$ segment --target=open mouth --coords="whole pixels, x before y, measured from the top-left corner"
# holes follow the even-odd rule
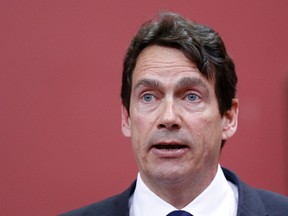
[[[186,148],[188,147],[186,145],[176,144],[157,144],[159,145],[155,145],[154,148],[161,150],[176,150]]]
[[[164,143],[166,142],[160,142],[162,143],[158,143],[152,146],[151,152],[158,158],[163,159],[176,159],[184,157],[189,151],[189,146],[178,142],[170,142]]]

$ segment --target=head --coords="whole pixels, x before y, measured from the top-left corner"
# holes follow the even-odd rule
[[[137,59],[142,50],[151,45],[157,45],[179,49],[188,59],[196,65],[201,74],[209,80],[215,82],[215,92],[218,103],[219,111],[222,116],[226,111],[230,109],[232,105],[232,101],[235,97],[236,93],[237,78],[233,61],[228,54],[224,44],[219,34],[212,29],[208,27],[183,18],[179,15],[171,13],[161,13],[157,20],[152,20],[144,23],[132,41],[127,51],[124,61],[122,77],[121,99],[123,104],[128,112],[130,108],[130,102],[133,72],[136,65]]]
[[[232,60],[228,55],[221,39],[218,34],[209,28],[185,19],[178,15],[169,13],[162,13],[157,20],[147,22],[140,29],[132,41],[125,56],[124,63],[121,94],[123,106],[122,111],[122,130],[125,136],[131,137],[133,149],[142,178],[147,184],[153,188],[153,182],[171,183],[187,181],[191,183],[191,178],[198,179],[201,184],[209,183],[216,171],[221,148],[224,141],[233,135],[237,127],[238,102],[235,98],[237,78]]]

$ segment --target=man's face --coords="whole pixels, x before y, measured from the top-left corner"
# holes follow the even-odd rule
[[[202,75],[194,64],[186,58],[182,52],[176,49],[159,46],[154,46],[146,47],[139,56],[133,74],[130,107],[130,114],[123,107],[122,112],[123,134],[131,138],[133,150],[136,158],[141,176],[146,184],[150,185],[154,182],[159,182],[173,184],[181,181],[195,179],[200,176],[207,175],[213,176],[215,174],[220,154],[221,141],[230,137],[236,129],[238,103],[234,104],[231,113],[226,113],[222,118],[219,113],[217,101],[214,90],[214,83],[208,80]],[[230,129],[232,123],[235,127]]]

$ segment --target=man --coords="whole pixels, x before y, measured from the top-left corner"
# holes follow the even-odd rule
[[[258,215],[288,215],[288,198],[271,192],[253,189],[241,182],[237,176],[230,171],[220,167],[219,162],[220,153],[225,141],[233,135],[237,128],[237,123],[239,103],[235,97],[237,80],[232,59],[228,55],[224,45],[219,35],[211,29],[187,20],[176,14],[168,13],[162,13],[157,20],[145,23],[140,29],[129,46],[124,62],[121,97],[122,97],[122,130],[124,135],[131,138],[133,151],[135,155],[139,170],[136,182],[127,190],[121,194],[95,204],[64,214],[68,216],[93,215],[115,216],[130,215],[134,216],[151,215],[163,216],[168,215],[190,215],[199,216],[219,215],[223,216]]]

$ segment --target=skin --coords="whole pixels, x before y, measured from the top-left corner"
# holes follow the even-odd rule
[[[212,181],[216,173],[220,155],[222,139],[229,139],[235,132],[237,127],[238,109],[238,101],[234,99],[231,108],[221,117],[214,89],[214,82],[206,79],[192,62],[187,59],[181,51],[176,49],[154,45],[146,48],[139,54],[132,78],[132,88],[129,114],[122,106],[122,131],[124,135],[131,138],[132,146],[138,166],[141,177],[146,185],[156,194],[169,203],[179,209],[184,207],[196,198]]]

